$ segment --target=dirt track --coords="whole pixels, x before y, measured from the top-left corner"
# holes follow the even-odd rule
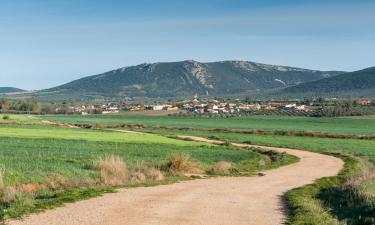
[[[265,149],[270,149],[287,153],[298,157],[302,159],[297,163],[277,169],[265,171],[266,176],[258,177],[230,177],[206,179],[182,182],[163,186],[122,189],[117,193],[109,194],[100,197],[66,205],[66,206],[30,216],[23,220],[7,222],[12,225],[128,225],[145,225],[149,224],[166,225],[181,225],[185,224],[198,225],[204,224],[213,225],[227,225],[232,224],[236,225],[247,224],[261,225],[282,224],[286,217],[285,209],[281,197],[287,190],[311,183],[316,179],[323,177],[336,175],[343,166],[343,162],[337,158],[320,154],[291,149],[256,146]],[[181,138],[190,138],[199,141],[208,141],[207,139],[187,136],[181,136]],[[243,147],[250,145],[236,144]],[[209,142],[218,143],[210,140]]]

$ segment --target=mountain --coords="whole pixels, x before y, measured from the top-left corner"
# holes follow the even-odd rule
[[[369,68],[353,72],[341,74],[336,76],[315,81],[305,83],[291,87],[286,88],[280,93],[290,95],[318,96],[345,97],[366,96],[368,97],[375,96],[375,67]]]
[[[0,94],[7,94],[12,93],[23,92],[24,90],[18,88],[10,87],[0,87]]]
[[[286,87],[337,75],[343,72],[331,71],[321,71],[282,66],[264,64],[245,61],[225,61],[219,62],[203,63],[191,60],[177,62],[144,64],[121,68],[97,75],[82,78],[60,86],[37,92],[36,95],[41,97],[45,96],[59,98],[85,99],[99,97],[145,97],[156,98],[160,97],[165,98],[174,97],[191,96],[195,94],[215,96],[222,95],[233,95],[243,93],[262,91]]]

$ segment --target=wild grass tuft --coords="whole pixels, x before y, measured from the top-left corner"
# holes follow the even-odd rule
[[[145,175],[146,179],[154,181],[159,181],[164,180],[164,176],[162,172],[157,168],[153,166],[147,164],[143,161],[142,161],[136,164],[135,171],[143,173]]]
[[[140,172],[134,172],[130,174],[129,179],[132,182],[141,183],[146,181],[146,177],[145,174],[144,174]]]
[[[124,160],[120,157],[115,155],[109,155],[111,156],[101,157],[93,163],[93,169],[99,172],[99,183],[103,185],[120,185],[125,183],[128,172],[128,168],[127,165]]]
[[[199,163],[192,161],[189,155],[181,154],[173,154],[169,156],[169,157],[166,165],[168,170],[171,172],[191,173],[202,173],[202,167]]]
[[[216,163],[215,163],[209,171],[209,173],[214,174],[230,174],[233,167],[231,163],[229,162],[224,161],[220,161]]]

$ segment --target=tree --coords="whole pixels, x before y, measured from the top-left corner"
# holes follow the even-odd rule
[[[4,98],[1,98],[0,101],[0,110],[3,112],[7,112],[9,109],[9,103],[8,99]]]

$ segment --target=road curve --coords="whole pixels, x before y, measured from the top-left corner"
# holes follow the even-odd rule
[[[283,152],[300,157],[300,162],[276,169],[264,171],[265,176],[257,177],[229,177],[202,179],[152,187],[145,187],[126,189],[121,189],[116,193],[109,194],[99,197],[74,203],[67,204],[63,207],[28,216],[22,220],[16,220],[6,221],[10,225],[149,225],[199,225],[203,224],[216,225],[227,225],[232,224],[239,225],[246,224],[263,225],[282,224],[286,218],[285,206],[282,201],[282,195],[290,189],[308,184],[319,178],[336,175],[343,167],[343,161],[334,157],[300,150],[259,146],[252,146],[258,148]],[[198,137],[186,136],[179,137],[214,143],[220,142]],[[233,144],[242,147],[247,147],[251,145],[239,144]]]

